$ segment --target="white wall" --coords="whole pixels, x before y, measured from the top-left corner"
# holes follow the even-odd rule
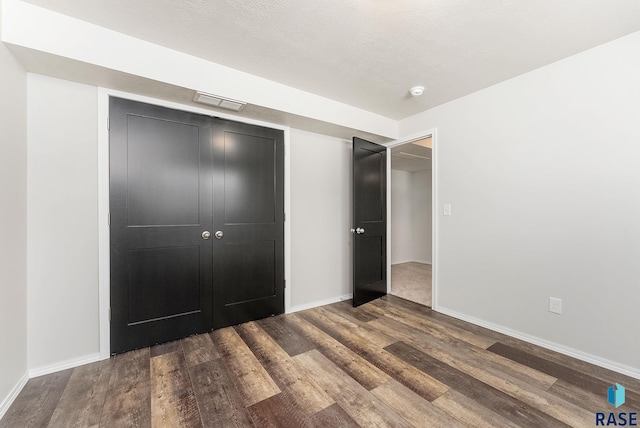
[[[294,310],[321,301],[332,300],[351,293],[351,236],[350,231],[352,219],[351,200],[351,164],[352,142],[293,129],[291,133],[291,255],[291,305]]]
[[[640,291],[640,120],[640,34],[638,32],[401,121],[401,134],[406,136],[437,127],[439,213],[444,203],[452,203],[452,216],[438,218],[438,308],[486,322],[553,344],[623,366],[640,375],[640,347],[637,338]],[[548,312],[549,296],[563,299],[563,315]]]
[[[48,366],[97,354],[99,350],[98,292],[97,167],[97,88],[28,73],[27,101],[28,105],[28,240],[28,364],[30,370],[38,370]]]
[[[431,207],[431,170],[411,172],[391,169],[391,263],[395,264],[413,261],[430,264],[432,260],[432,229],[431,220],[432,216]]]
[[[396,170],[391,169],[391,263],[396,264],[414,261],[413,240],[412,174],[411,172]]]
[[[412,210],[413,214],[412,220],[413,240],[412,244],[413,260],[418,262],[431,264],[432,260],[432,185],[431,170],[424,170],[411,173]]]
[[[26,73],[9,52],[4,45],[0,43],[0,197],[2,207],[0,211],[0,419],[6,408],[7,400],[27,372],[27,319],[26,286],[27,277],[26,262],[26,237],[27,233],[26,216],[27,157],[26,124]]]

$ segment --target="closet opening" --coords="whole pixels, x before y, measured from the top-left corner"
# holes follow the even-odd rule
[[[390,223],[391,233],[391,269],[390,294],[427,306],[432,308],[433,246],[432,208],[433,184],[432,164],[433,152],[433,139],[430,135],[420,139],[392,146],[390,150],[390,180],[391,200],[390,207],[391,219]]]

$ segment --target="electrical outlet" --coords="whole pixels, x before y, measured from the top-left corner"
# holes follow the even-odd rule
[[[550,297],[549,300],[549,311],[553,313],[560,314],[562,313],[562,300],[558,298]]]
[[[444,204],[443,211],[443,215],[446,216],[451,216],[451,204]]]

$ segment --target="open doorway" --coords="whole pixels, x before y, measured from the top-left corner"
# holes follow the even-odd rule
[[[432,155],[433,143],[432,136],[391,147],[391,282],[390,293],[397,296],[431,307],[432,303],[432,264],[433,260],[432,205],[433,182],[432,171]]]

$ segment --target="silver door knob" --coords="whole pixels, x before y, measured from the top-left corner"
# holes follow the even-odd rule
[[[356,233],[359,234],[363,234],[365,233],[365,229],[363,228],[359,228],[361,227],[357,228],[356,229]]]
[[[211,235],[209,231],[203,231],[201,235],[204,240],[208,240],[209,239]]]
[[[219,238],[219,240],[223,238],[224,234],[222,231],[216,231],[214,235],[218,240]]]

